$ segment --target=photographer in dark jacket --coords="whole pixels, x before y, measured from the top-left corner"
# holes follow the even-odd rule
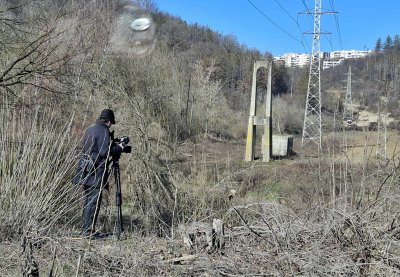
[[[85,196],[83,214],[82,235],[92,238],[96,238],[95,227],[100,207],[103,188],[108,188],[108,179],[107,164],[109,157],[122,153],[124,147],[123,143],[117,144],[111,142],[109,129],[115,122],[115,117],[113,111],[109,109],[104,109],[96,122],[87,129],[83,138],[83,144],[82,155],[79,161],[78,170],[73,182],[77,184],[83,185]]]

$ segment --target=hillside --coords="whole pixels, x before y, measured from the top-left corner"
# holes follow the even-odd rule
[[[150,0],[133,5],[131,1],[56,1],[0,0],[0,90],[1,94],[0,126],[0,245],[3,254],[0,260],[1,276],[74,276],[341,276],[398,275],[400,270],[398,187],[399,165],[398,132],[394,123],[388,135],[386,160],[376,156],[376,130],[367,128],[353,129],[342,127],[333,115],[340,113],[343,106],[341,95],[343,74],[348,64],[323,72],[324,133],[322,149],[302,148],[300,144],[303,125],[305,91],[308,73],[306,69],[290,71],[278,64],[273,65],[273,132],[293,134],[296,155],[263,164],[260,159],[250,162],[243,161],[254,60],[271,59],[271,55],[240,45],[234,37],[221,35],[206,27],[190,24],[157,10]],[[110,190],[104,190],[97,228],[108,235],[99,240],[81,238],[81,220],[84,197],[81,187],[72,183],[77,167],[84,132],[98,117],[104,107],[115,110],[116,124],[112,128],[118,136],[130,136],[133,153],[123,153],[120,159],[122,191],[122,215],[125,231],[119,238],[116,220],[116,185],[111,171]],[[393,88],[388,108],[394,121],[399,117],[398,59],[400,55],[393,42],[366,59],[349,62],[354,70],[354,100],[365,110],[359,112],[360,121],[366,112],[377,114],[376,93],[383,81],[380,77],[385,68],[392,68]],[[125,19],[151,18],[151,25],[141,33],[128,28]],[[224,236],[208,238],[214,218],[224,220]],[[261,104],[266,90],[266,77],[260,73],[257,77],[257,99]],[[186,245],[188,238],[194,243],[190,250]],[[224,238],[224,245],[216,243],[217,239]]]

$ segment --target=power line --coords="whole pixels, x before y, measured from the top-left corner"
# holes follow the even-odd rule
[[[310,16],[315,13],[314,12],[310,10],[305,2],[305,0],[302,0],[302,2],[306,10],[305,12],[298,13],[301,14],[307,14],[310,21],[311,23],[311,19],[314,20],[314,16]],[[334,52],[332,41],[333,40],[327,37],[328,36],[323,36],[329,44],[332,52],[333,50]],[[332,13],[336,15],[336,11],[335,13],[332,9],[332,11],[324,12],[322,10],[322,6],[320,12],[321,14],[326,13]],[[320,34],[322,35],[323,34],[327,35],[332,33],[324,31],[321,30]],[[311,32],[307,32],[304,34],[312,34]],[[329,0],[331,1],[333,0]]]
[[[332,40],[332,39],[327,37],[326,35],[325,38],[328,42],[330,46],[332,53],[334,50]]]
[[[308,16],[309,21],[311,26],[315,25],[314,24],[314,17],[310,14],[312,14],[312,11],[310,10],[305,2],[305,0],[302,0],[302,2],[306,10],[306,11],[302,13],[306,13]],[[308,48],[310,49],[309,45]],[[309,51],[312,52],[312,50]],[[300,12],[299,14],[301,14]],[[304,35],[304,32],[303,33]]]
[[[290,19],[295,22],[299,29],[302,34],[303,32],[303,30],[302,30],[298,21],[298,19],[296,19],[292,16],[290,14],[283,6],[278,0],[274,0],[284,12],[288,15]],[[307,47],[310,52],[311,52],[311,49],[306,40],[305,42]],[[307,49],[305,49],[303,42],[303,36],[302,38],[302,43],[305,50],[307,51]]]
[[[285,13],[297,24],[298,24],[297,20],[292,17],[289,13],[281,4],[278,0],[274,0]]]
[[[294,36],[288,32],[275,22],[271,19],[263,12],[254,4],[249,0],[247,0],[255,9],[263,15],[266,19],[280,30],[286,34],[293,39],[297,41],[302,44],[304,43],[298,39]]]
[[[343,48],[341,33],[339,23],[338,17],[336,13],[334,13],[335,20],[336,24],[336,28],[338,33],[339,39],[339,43],[342,50]],[[333,0],[329,0],[330,2],[331,7],[332,11],[336,10],[334,9],[334,5]]]
[[[312,16],[311,15],[312,11],[311,13],[310,10],[305,2],[305,0],[302,0],[302,2],[306,10],[306,14],[308,14],[309,22],[310,20],[310,25],[314,26],[313,25],[313,20],[314,20]]]

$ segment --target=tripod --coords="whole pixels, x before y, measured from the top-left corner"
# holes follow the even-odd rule
[[[116,227],[117,227],[116,234],[118,239],[119,239],[121,234],[124,230],[123,228],[122,215],[122,207],[121,209],[122,203],[122,195],[121,186],[120,173],[119,160],[120,159],[116,158],[112,160],[112,168],[114,173],[116,189],[116,208],[117,212]]]

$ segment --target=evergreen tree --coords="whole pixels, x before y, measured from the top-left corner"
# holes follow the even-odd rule
[[[385,42],[383,50],[385,51],[385,52],[390,50],[391,48],[392,50],[393,45],[393,41],[390,35],[388,35]]]
[[[393,43],[393,47],[394,51],[398,54],[400,53],[400,37],[399,35],[395,35]]]
[[[378,38],[378,39],[375,46],[375,51],[376,53],[380,53],[382,50],[382,43],[381,38]]]

